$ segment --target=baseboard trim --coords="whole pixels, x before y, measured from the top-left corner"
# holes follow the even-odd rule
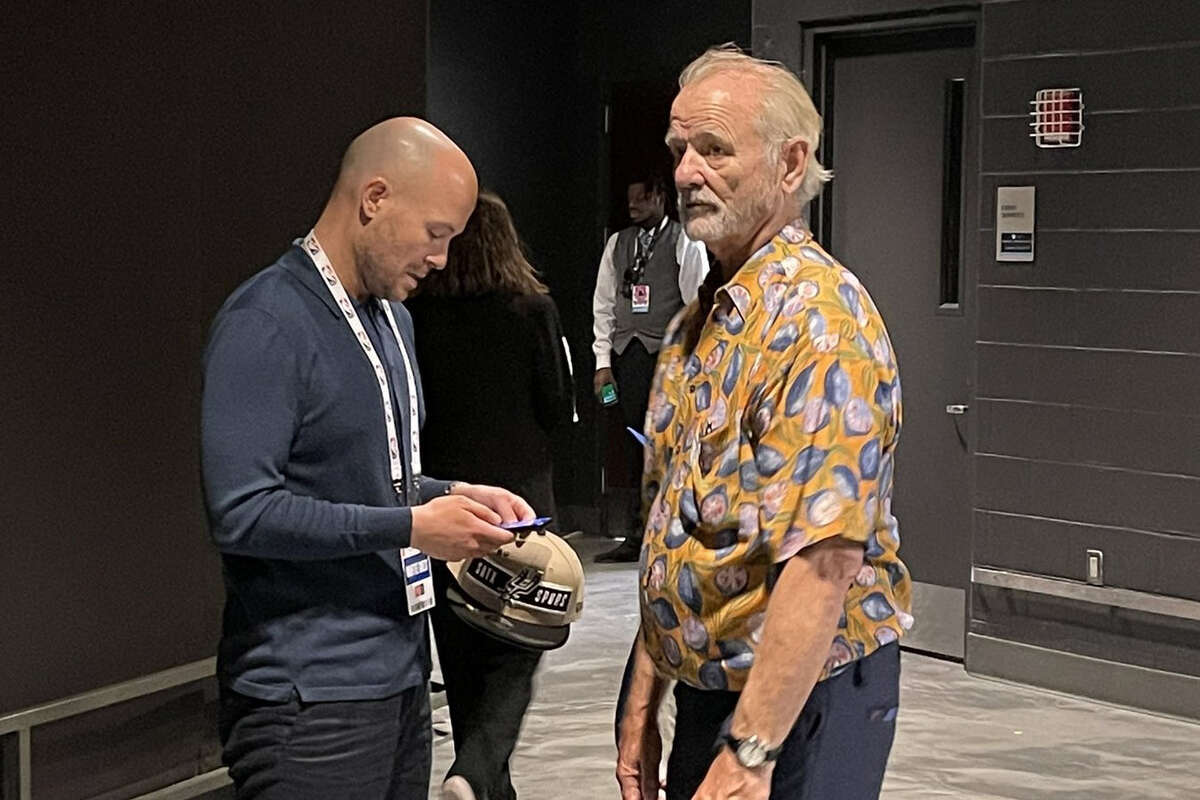
[[[901,648],[935,654],[939,657],[955,660],[961,663],[964,657],[964,641],[966,626],[966,591],[961,588],[914,581],[912,588],[912,613],[916,621],[915,626],[901,641]]]
[[[231,786],[232,782],[225,767],[214,770],[137,797],[132,800],[187,800],[193,798],[199,798],[212,792]]]
[[[966,670],[973,674],[1005,680],[1189,721],[1200,721],[1200,677],[1180,674],[1065,652],[969,632],[966,643]]]

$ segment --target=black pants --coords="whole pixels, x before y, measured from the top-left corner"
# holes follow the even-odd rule
[[[295,692],[287,702],[274,703],[251,698],[223,689],[220,712],[220,735],[223,746],[223,759],[233,779],[238,800],[408,800],[427,797],[431,767],[431,730],[428,686],[422,685],[381,700],[303,703]]]
[[[773,773],[771,800],[878,800],[893,739],[899,699],[900,647],[892,643],[848,667],[844,672],[817,684],[787,740]],[[737,693],[698,690],[678,683],[675,693],[677,708],[673,749],[668,764],[668,800],[689,800],[702,783],[716,751],[714,745],[723,721],[732,714],[739,698]]]
[[[645,424],[650,392],[658,355],[650,353],[640,339],[634,338],[622,353],[613,355],[612,367],[618,388],[618,404],[623,425],[642,433]],[[616,434],[626,441],[627,451],[631,453],[631,474],[635,488],[634,503],[631,509],[631,528],[639,541],[644,533],[644,522],[641,518],[641,485],[644,462],[644,451],[630,436],[625,429]]]
[[[658,356],[650,353],[640,339],[634,338],[621,354],[613,353],[612,366],[618,389],[618,403],[625,424],[640,432],[643,428],[648,407],[650,391]]]
[[[455,760],[446,776],[461,776],[470,783],[479,800],[515,800],[516,794],[511,782],[509,760],[517,742],[523,718],[532,696],[533,676],[543,653],[511,646],[474,629],[460,620],[448,606],[444,589],[451,578],[443,562],[435,561],[433,570],[438,601],[431,614],[449,707],[455,747]]]

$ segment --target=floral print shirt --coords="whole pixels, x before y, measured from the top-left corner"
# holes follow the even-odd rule
[[[901,402],[896,360],[881,316],[858,278],[828,255],[797,222],[785,227],[718,290],[693,353],[684,352],[683,336],[689,314],[699,313],[695,302],[677,316],[666,334],[654,378],[646,424],[645,498],[649,504],[640,569],[642,636],[660,674],[703,689],[741,690],[755,658],[770,593],[785,562],[805,548],[837,535],[864,545],[863,565],[845,598],[845,607],[822,677],[896,639],[911,627],[911,577],[898,556],[898,524],[891,512],[893,462],[901,421]]]

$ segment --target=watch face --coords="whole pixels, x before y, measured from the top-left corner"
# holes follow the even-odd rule
[[[765,761],[767,752],[765,747],[753,736],[742,742],[738,749],[736,754],[739,762],[744,766],[748,768],[755,768],[762,765]]]

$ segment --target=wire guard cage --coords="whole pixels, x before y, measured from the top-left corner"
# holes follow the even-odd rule
[[[1059,148],[1080,146],[1084,127],[1082,119],[1084,105],[1080,88],[1067,88],[1065,89],[1042,89],[1037,92],[1036,99],[1030,102],[1032,122],[1029,123],[1032,130],[1030,136],[1039,148]]]

